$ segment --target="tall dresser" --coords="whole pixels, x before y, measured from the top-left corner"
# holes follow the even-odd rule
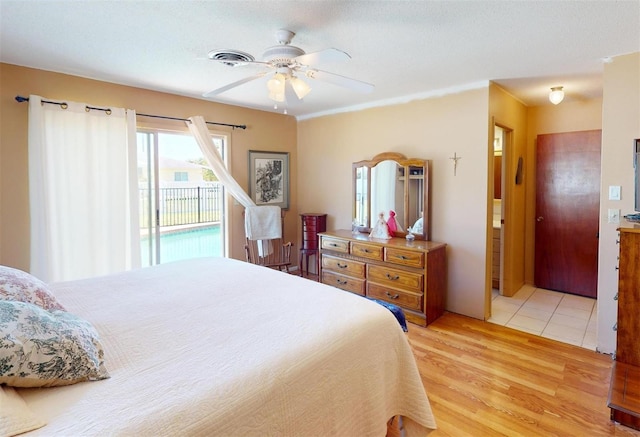
[[[309,269],[309,256],[316,256],[316,265],[318,261],[318,234],[322,232],[326,231],[326,222],[327,214],[309,213],[300,214],[302,225],[302,239],[299,256],[299,270],[304,278],[306,272],[308,277]],[[314,273],[319,270],[314,269]],[[305,267],[303,271],[303,266]]]
[[[630,427],[640,430],[640,346],[639,342],[640,332],[640,224],[630,223],[630,227],[620,227],[619,232],[619,268],[618,291],[617,339],[616,352],[612,372],[608,406],[611,410],[611,419]]]
[[[444,313],[446,292],[446,244],[429,241],[408,241],[404,238],[393,238],[389,240],[371,239],[365,234],[353,234],[349,229],[320,233],[320,279],[323,283],[364,296],[389,302],[403,308],[407,321],[423,326],[430,324]]]

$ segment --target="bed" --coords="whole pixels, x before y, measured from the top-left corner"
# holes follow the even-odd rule
[[[160,265],[109,276],[48,285],[50,290],[65,310],[90,322],[99,335],[109,378],[54,387],[13,389],[33,416],[45,425],[24,434],[28,436],[75,435],[163,436],[177,435],[262,436],[385,436],[388,420],[398,415],[407,435],[427,435],[436,425],[407,337],[393,315],[382,306],[354,294],[274,270],[227,258],[201,258]]]

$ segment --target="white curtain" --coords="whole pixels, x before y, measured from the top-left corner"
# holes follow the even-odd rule
[[[205,122],[202,116],[189,117],[187,124],[192,134],[196,140],[217,178],[224,186],[227,191],[242,205],[246,208],[251,207],[256,205],[250,197],[242,188],[228,171],[212,139]]]
[[[30,95],[29,100],[29,175],[31,238],[31,273],[46,282],[69,280],[115,273],[140,266],[140,252],[137,195],[136,138],[135,111],[111,107],[109,111],[89,109],[85,103],[67,102],[63,105],[43,104],[40,96]]]
[[[205,122],[201,116],[189,117],[188,127],[196,140],[216,176],[228,191],[245,209],[256,207],[255,203],[236,181],[227,169],[212,140]],[[259,240],[258,251],[260,256],[271,253],[272,249],[267,240]],[[245,214],[245,234],[249,237],[251,224],[250,217],[246,209]],[[280,219],[280,215],[277,216],[278,221],[275,225],[279,232],[281,228]]]

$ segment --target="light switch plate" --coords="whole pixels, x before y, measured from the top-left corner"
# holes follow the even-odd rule
[[[620,223],[620,209],[608,209],[608,223]]]
[[[609,186],[609,200],[620,200],[621,198],[621,187],[619,186]]]

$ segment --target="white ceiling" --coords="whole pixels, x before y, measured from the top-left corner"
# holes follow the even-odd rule
[[[0,62],[42,69],[202,99],[204,93],[262,71],[256,66],[231,67],[209,60],[206,53],[217,48],[245,51],[259,60],[265,49],[276,44],[275,31],[284,27],[297,33],[292,43],[308,53],[335,47],[352,55],[348,62],[315,66],[320,69],[374,84],[375,92],[365,95],[316,80],[308,80],[313,90],[303,101],[287,102],[287,112],[300,118],[421,98],[487,85],[487,81],[494,81],[529,106],[548,104],[547,96],[551,86],[564,85],[567,102],[601,96],[603,63],[609,57],[640,51],[640,0],[558,1],[338,1],[114,1],[0,0]],[[267,98],[266,77],[244,84],[210,100],[274,112],[273,103]]]

